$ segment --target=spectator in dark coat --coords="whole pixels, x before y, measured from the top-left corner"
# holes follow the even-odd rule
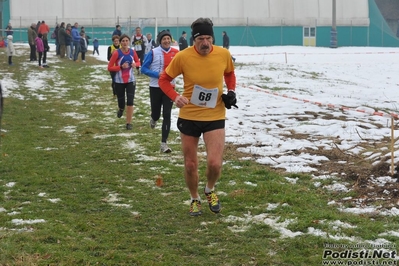
[[[48,68],[49,66],[47,64],[47,52],[49,52],[50,48],[48,44],[48,33],[44,33],[42,38],[44,47],[43,56],[43,62],[42,66],[45,68]]]
[[[66,39],[71,37],[66,33],[65,24],[65,22],[62,22],[58,30],[58,37],[60,49],[60,58],[64,58],[66,53]]]
[[[87,51],[88,45],[85,33],[83,32],[81,32],[80,35],[81,36],[80,43],[80,48],[81,58],[82,62],[86,62],[85,59],[85,55]]]
[[[223,31],[222,33],[223,37],[223,48],[229,49],[229,38],[226,32],[227,31]]]
[[[179,39],[179,50],[181,51],[187,48],[188,47],[188,43],[186,39],[187,34],[185,33],[187,32],[183,31],[181,37]]]
[[[85,35],[86,44],[89,45],[90,43],[89,39],[91,39],[91,37],[86,34],[85,29],[82,25],[80,33],[84,33]]]
[[[121,30],[121,26],[120,25],[116,25],[116,29],[113,31],[112,36],[116,35],[120,37],[122,34]]]
[[[39,28],[41,24],[41,21],[38,21],[36,25],[35,31],[36,31],[37,34],[39,29]]]
[[[65,38],[66,52],[67,56],[69,59],[73,59],[73,57],[74,49],[73,51],[74,46],[72,38],[72,26],[69,22],[66,27],[66,32],[69,37],[67,39],[67,37]]]
[[[12,28],[11,23],[8,23],[8,24],[5,30],[6,36],[13,35],[13,31]]]
[[[30,27],[28,29],[28,40],[30,48],[30,61],[37,61],[36,49],[36,45],[35,40],[37,36],[37,32],[35,31],[36,27],[36,24],[34,23],[32,23]]]
[[[56,55],[60,55],[60,46],[58,36],[58,32],[60,27],[59,23],[56,23],[56,26],[53,33],[51,37],[53,39],[55,39],[56,51]]]
[[[224,31],[222,32],[223,38],[223,48],[229,49],[230,44],[228,35],[227,35],[226,31]],[[235,62],[236,59],[232,56],[232,60]]]

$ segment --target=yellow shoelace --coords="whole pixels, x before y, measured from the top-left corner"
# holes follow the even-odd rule
[[[214,206],[218,204],[218,199],[217,195],[213,192],[211,192],[210,195],[207,195],[208,199],[209,202],[210,200],[211,205]]]

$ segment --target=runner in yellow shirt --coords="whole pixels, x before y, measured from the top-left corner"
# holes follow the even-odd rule
[[[201,215],[201,201],[198,191],[198,184],[199,180],[197,155],[199,139],[202,134],[206,146],[207,160],[206,176],[207,182],[204,191],[211,211],[218,214],[221,209],[221,204],[214,190],[215,185],[221,174],[225,141],[225,119],[226,109],[236,105],[235,89],[236,81],[233,64],[229,50],[213,45],[213,22],[208,18],[198,18],[191,26],[194,45],[178,53],[160,77],[159,84],[161,88],[180,110],[177,125],[181,133],[181,137],[185,168],[184,172],[186,183],[191,195],[190,216],[196,216]],[[184,91],[181,95],[175,91],[171,81],[181,74],[183,75]],[[223,77],[227,87],[227,94],[223,94]]]

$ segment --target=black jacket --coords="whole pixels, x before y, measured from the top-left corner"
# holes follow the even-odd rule
[[[180,51],[181,51],[188,47],[188,43],[186,39],[186,37],[185,39],[182,35],[179,40],[179,47]]]
[[[223,48],[229,49],[229,38],[227,34],[224,34],[223,39]]]

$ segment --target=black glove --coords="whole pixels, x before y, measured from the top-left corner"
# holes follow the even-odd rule
[[[226,94],[222,94],[222,96],[221,96],[226,108],[229,109],[233,106],[237,108],[239,107],[236,104],[237,100],[236,99],[236,95],[234,91],[228,91],[228,93]]]

